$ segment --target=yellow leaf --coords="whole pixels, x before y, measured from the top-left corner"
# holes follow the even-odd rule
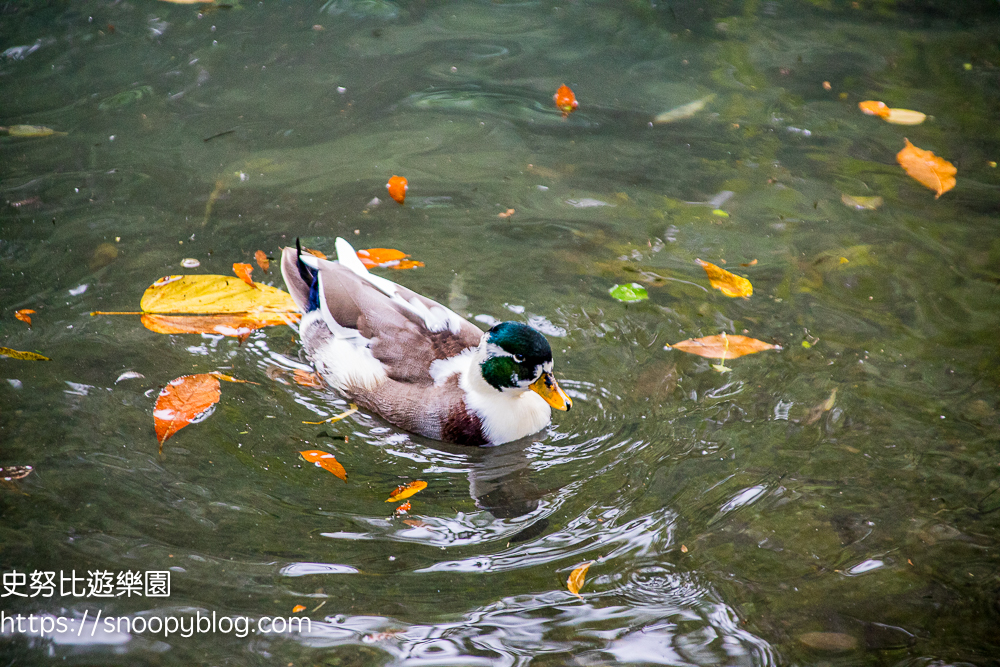
[[[288,293],[268,285],[258,285],[256,290],[235,277],[215,275],[173,275],[162,278],[149,287],[142,296],[140,307],[146,313],[169,314],[278,313],[287,314],[294,320],[298,320],[298,309]]]
[[[590,561],[572,571],[567,580],[567,587],[570,592],[577,596],[583,598],[578,594],[585,582],[585,576],[589,568],[594,561]]]
[[[32,352],[17,351],[6,347],[0,347],[0,356],[4,356],[21,360],[43,360],[47,361],[50,360],[48,357]]]
[[[305,460],[313,463],[317,466],[327,470],[339,478],[346,482],[347,480],[346,470],[336,459],[333,454],[320,450],[309,450],[299,452]]]
[[[725,295],[731,297],[748,297],[752,295],[753,291],[753,287],[749,280],[731,273],[711,263],[696,259],[696,263],[703,267],[710,281],[711,286],[720,290]]]
[[[862,196],[855,196],[842,194],[841,199],[842,203],[849,207],[859,210],[875,210],[881,207],[884,201],[881,196],[868,197]]]
[[[68,134],[64,132],[58,132],[50,128],[42,126],[26,125],[13,125],[5,128],[0,128],[0,130],[5,130],[10,136],[35,138],[40,137],[64,135]]]
[[[759,340],[739,335],[730,335],[722,334],[719,335],[687,340],[676,343],[669,347],[707,358],[724,359],[734,359],[746,355],[772,349],[782,349],[779,345],[769,344]]]
[[[897,161],[911,178],[916,180],[926,187],[936,191],[936,199],[949,190],[955,187],[957,168],[949,162],[937,156],[933,152],[921,149],[912,144],[908,139],[904,139],[906,145],[897,155]]]
[[[888,115],[884,116],[884,120],[889,123],[903,125],[918,125],[922,123],[926,120],[926,114],[916,111],[905,109],[890,108]]]
[[[703,109],[714,99],[715,95],[711,94],[703,98],[674,108],[668,111],[658,114],[653,120],[654,123],[661,124],[674,122],[690,118],[694,116]]]
[[[423,481],[414,481],[405,485],[401,485],[396,488],[385,502],[393,502],[411,497],[418,492],[427,487],[427,483]]]

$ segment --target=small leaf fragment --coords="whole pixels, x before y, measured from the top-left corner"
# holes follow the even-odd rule
[[[594,561],[588,561],[588,562],[574,569],[569,576],[567,580],[567,587],[570,592],[578,597],[582,597],[579,593],[585,582],[585,577],[588,570]]]
[[[731,273],[711,263],[696,258],[695,262],[701,266],[705,271],[709,279],[711,286],[718,289],[725,295],[731,297],[748,297],[752,295],[753,291],[753,287],[749,280]]]
[[[949,162],[937,156],[933,152],[921,149],[912,144],[909,140],[904,138],[906,145],[897,155],[897,161],[911,178],[916,180],[926,187],[936,192],[936,199],[949,190],[955,187],[957,168]]]
[[[723,359],[734,359],[745,355],[773,349],[782,349],[779,345],[770,344],[759,340],[740,335],[730,335],[722,334],[678,342],[667,347],[708,358]]]
[[[883,205],[884,201],[881,196],[875,196],[871,197],[863,196],[854,196],[846,194],[842,194],[841,201],[846,206],[859,210],[875,210],[879,208]]]
[[[385,502],[394,502],[408,498],[412,496],[427,487],[427,483],[423,481],[413,481],[407,484],[398,486],[390,495]]]
[[[347,477],[345,468],[338,462],[333,454],[322,450],[308,450],[299,452],[305,460],[313,463],[318,467],[325,469],[344,481],[347,482]]]
[[[389,180],[386,185],[389,194],[395,201],[401,205],[404,204],[406,193],[408,189],[408,182],[406,178],[395,175],[393,175]]]
[[[424,263],[419,261],[405,259],[410,256],[396,249],[378,248],[357,250],[357,255],[366,268],[390,268],[399,270],[423,267]]]
[[[15,312],[15,318],[21,321],[26,323],[30,328],[32,324],[32,320],[30,315],[36,313],[36,311],[31,309],[22,309]]]
[[[926,120],[926,114],[921,112],[907,109],[890,108],[888,114],[883,117],[886,122],[899,125],[918,125],[922,123]]]
[[[233,273],[251,287],[257,290],[257,287],[254,283],[251,276],[253,269],[252,265],[245,263],[233,263]]]
[[[617,300],[626,303],[636,303],[648,299],[648,293],[646,289],[637,283],[632,283],[627,285],[615,285],[609,291],[610,295]]]
[[[7,482],[23,479],[33,471],[33,466],[29,465],[8,465],[0,467],[0,480]]]
[[[295,605],[292,610],[292,613],[299,613],[305,610],[306,610],[307,607],[303,605],[299,604],[300,605]]]
[[[0,347],[0,356],[4,356],[20,360],[39,361],[47,361],[52,360],[47,357],[33,352],[19,351],[5,347]]]
[[[153,412],[155,430],[161,453],[164,443],[181,429],[200,418],[219,401],[221,394],[219,379],[210,373],[180,376],[171,381],[159,394]]]
[[[255,253],[255,260],[259,267],[266,273],[268,272],[269,268],[269,260],[266,254],[261,250],[257,250]]]
[[[862,112],[868,115],[876,115],[883,118],[887,117],[890,111],[888,107],[884,102],[871,100],[859,102],[858,106]]]
[[[294,369],[292,377],[293,381],[300,386],[314,388],[324,388],[324,384],[317,374],[299,369]]]

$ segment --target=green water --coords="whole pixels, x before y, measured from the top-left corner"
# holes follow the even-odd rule
[[[3,626],[2,664],[315,665],[995,665],[1000,654],[1000,347],[1000,169],[999,5],[988,1],[945,8],[922,2],[407,2],[340,0],[323,3],[239,2],[228,8],[103,1],[0,4],[0,125],[44,125],[66,135],[0,140],[0,346],[46,354],[49,363],[0,359],[0,466],[32,465],[31,475],[0,487],[1,612],[71,622],[72,630],[47,636]],[[90,317],[90,311],[136,311],[144,289],[163,274],[227,273],[261,249],[273,257],[296,238],[331,255],[337,235],[360,247],[399,247],[427,266],[382,274],[473,317],[530,321],[550,338],[559,381],[576,402],[540,435],[497,448],[473,450],[410,436],[363,412],[330,425],[308,425],[347,408],[337,395],[290,381],[304,360],[292,329],[267,327],[247,339],[152,333],[133,316]],[[177,376],[214,369],[257,384],[225,384],[214,414],[174,435],[159,456],[151,412],[160,388]],[[310,629],[279,632],[112,632],[92,622],[96,614],[120,620],[309,617]],[[170,571],[170,597],[61,595],[58,577],[93,572]],[[957,165],[957,186],[937,199],[895,164],[905,137]],[[726,331],[778,344],[782,349],[717,363],[664,346]],[[723,265],[753,282],[753,297],[733,299],[711,289],[697,258]],[[920,127],[892,126],[857,109],[867,98],[930,115]],[[346,484],[298,457],[309,448],[333,452],[348,472]],[[427,481],[404,518],[385,499],[398,483]],[[16,587],[16,575],[55,571],[55,594]],[[614,284],[642,283],[650,298],[627,306],[608,295]],[[707,97],[703,110],[671,124],[651,124],[655,115]],[[581,107],[565,120],[551,102],[563,82],[574,89]],[[841,194],[883,197],[879,210],[858,212],[841,203]],[[565,589],[571,570],[592,560],[580,598]],[[410,179],[402,208],[385,195],[392,174]],[[34,308],[32,329],[12,314]],[[276,269],[256,279],[282,287]]]

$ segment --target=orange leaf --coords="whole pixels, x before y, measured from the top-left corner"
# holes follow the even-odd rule
[[[261,250],[257,250],[255,253],[255,260],[260,268],[266,273],[268,272],[269,268],[269,260],[265,253]]]
[[[782,349],[779,345],[769,344],[759,340],[739,335],[730,335],[723,334],[719,335],[687,340],[676,343],[669,347],[707,358],[726,359],[732,359],[770,349]]]
[[[303,605],[295,605],[292,610],[292,613],[298,613],[304,611],[307,607]]]
[[[234,274],[250,286],[256,289],[256,286],[251,277],[253,269],[252,265],[245,263],[234,263],[233,268]]]
[[[563,83],[557,90],[553,97],[556,107],[562,111],[564,119],[573,111],[578,108],[579,104],[572,90]]]
[[[319,250],[312,249],[305,247],[301,248],[305,252],[321,259],[327,259],[327,255]]]
[[[304,371],[300,369],[293,369],[293,381],[297,384],[304,387],[319,388],[323,388],[325,385],[315,373]]]
[[[314,463],[318,467],[324,468],[339,478],[346,482],[347,480],[346,470],[336,459],[333,454],[320,450],[309,450],[299,452],[305,460]]]
[[[30,315],[35,313],[37,311],[30,309],[22,309],[15,312],[15,318],[19,320],[28,324],[30,329],[32,322]]]
[[[184,315],[142,314],[141,322],[146,328],[157,333],[166,334],[199,333],[211,333],[240,338],[245,336],[262,327],[285,324],[296,319],[294,314],[269,313],[264,312],[252,314]]]
[[[423,267],[424,263],[419,261],[406,259],[409,255],[395,249],[382,248],[358,249],[357,255],[366,268],[378,268],[407,269]]]
[[[427,487],[427,483],[423,481],[414,481],[405,485],[401,485],[396,488],[385,502],[393,502],[411,497],[418,492]]]
[[[594,561],[591,561],[573,570],[567,580],[567,587],[570,592],[582,598],[579,594],[579,592],[585,582],[585,576],[589,568]]]
[[[389,180],[386,185],[389,195],[402,206],[405,200],[406,193],[408,189],[408,183],[406,178],[394,175]]]
[[[887,117],[889,115],[890,111],[886,104],[880,101],[874,101],[870,100],[861,102],[858,105],[861,111],[868,115],[876,115],[883,118]]]
[[[406,500],[406,502],[396,507],[395,512],[397,514],[408,512],[412,507],[410,502]]]
[[[201,417],[220,400],[221,393],[219,379],[210,374],[195,374],[182,376],[171,381],[160,393],[157,399],[153,413],[155,429],[161,452],[165,441],[181,429]]]
[[[748,297],[752,295],[753,291],[753,287],[749,280],[731,273],[711,263],[696,259],[696,263],[703,267],[710,281],[711,286],[721,290],[724,295],[731,297]]]
[[[949,190],[955,187],[957,168],[949,162],[937,156],[933,152],[921,149],[912,144],[908,139],[904,139],[906,145],[897,155],[897,161],[910,177],[936,192],[936,199]]]
[[[515,209],[511,208],[508,208],[505,212],[499,213],[498,216],[499,218],[504,219],[511,217],[515,213]]]

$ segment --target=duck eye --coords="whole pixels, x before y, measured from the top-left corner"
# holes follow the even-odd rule
[[[518,363],[523,363],[525,359],[523,355],[517,354],[513,354],[513,359]]]

